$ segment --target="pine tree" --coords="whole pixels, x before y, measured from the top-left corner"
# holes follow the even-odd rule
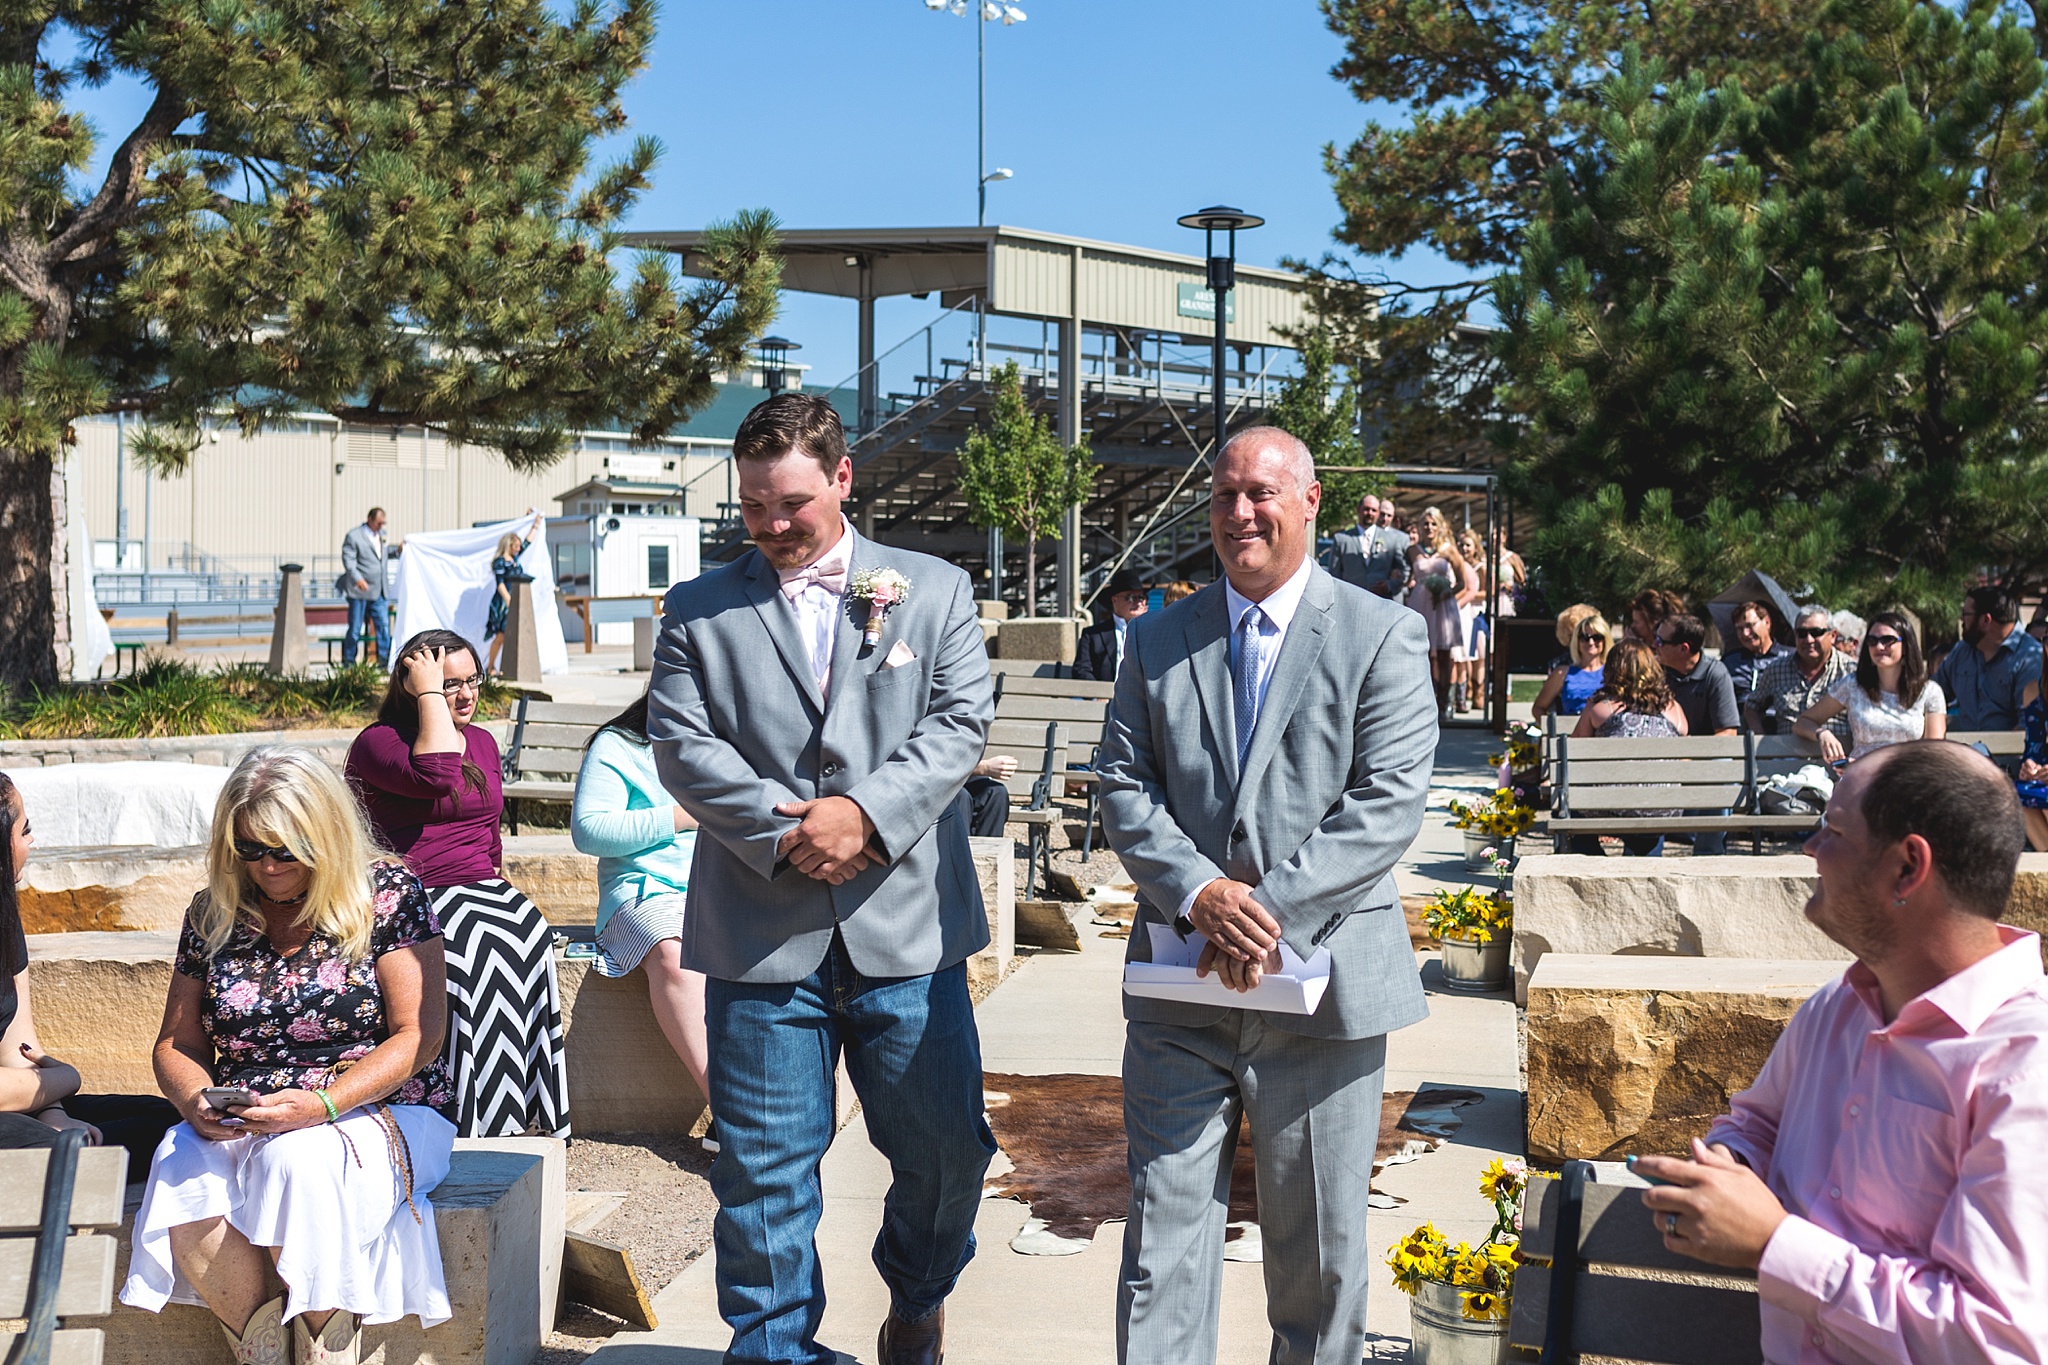
[[[1026,613],[1037,616],[1036,552],[1038,539],[1057,526],[1068,510],[1081,504],[1091,493],[1099,468],[1085,444],[1063,448],[1044,419],[1026,404],[1017,363],[1007,361],[994,375],[993,400],[987,422],[969,434],[959,454],[961,491],[975,525],[1023,539],[1026,547]]]
[[[660,436],[713,396],[712,374],[733,365],[774,316],[778,275],[771,217],[743,212],[706,246],[707,280],[685,284],[666,260],[649,254],[619,269],[617,222],[646,187],[659,147],[643,137],[614,165],[592,166],[591,143],[625,126],[618,95],[644,64],[655,26],[652,0],[554,6],[535,0],[0,0],[0,641],[0,686],[50,686],[70,645],[64,633],[67,566],[57,458],[76,417],[113,410],[137,415],[136,457],[167,473],[184,468],[205,421],[232,421],[251,434],[292,411],[319,410],[354,424],[427,426],[458,440],[495,447],[517,468],[545,467],[565,449],[567,430],[618,423],[644,441]],[[65,97],[119,75],[149,90],[149,109],[122,136],[96,189],[78,185],[101,134]]]
[[[1357,431],[1357,397],[1352,383],[1338,373],[1328,328],[1316,328],[1300,336],[1300,372],[1286,380],[1266,420],[1304,442],[1313,456],[1323,490],[1317,529],[1323,535],[1353,525],[1358,505],[1367,494],[1381,492],[1392,480],[1362,467],[1365,459]]]
[[[1677,80],[1696,73],[1711,84],[1739,76],[1758,90],[1793,71],[1818,20],[1816,5],[1789,0],[1617,0],[1560,6],[1547,0],[1321,0],[1328,26],[1345,45],[1332,74],[1366,103],[1391,103],[1406,112],[1399,123],[1369,122],[1348,146],[1326,146],[1323,158],[1344,216],[1332,235],[1356,256],[1327,258],[1311,269],[1312,302],[1345,353],[1375,357],[1358,375],[1364,409],[1390,459],[1425,462],[1484,445],[1486,431],[1502,417],[1492,399],[1500,377],[1491,348],[1470,334],[1468,324],[1481,321],[1496,277],[1519,261],[1526,226],[1540,206],[1550,174],[1572,175],[1575,156],[1600,116],[1599,84],[1618,68],[1626,44],[1635,44]],[[1465,273],[1452,283],[1424,286],[1358,262],[1357,257],[1399,258],[1417,247],[1433,250]]]
[[[1603,89],[1604,113],[1584,151],[1550,176],[1518,270],[1499,289],[1509,401],[1527,417],[1510,465],[1511,492],[1532,500],[1543,523],[1535,553],[1569,596],[1614,603],[1646,584],[1703,596],[1754,566],[1835,606],[1906,605],[1934,619],[1950,618],[1957,593],[1984,566],[2020,580],[2048,566],[2048,378],[2042,371],[2048,344],[2048,105],[2038,33],[1989,0],[1958,9],[1912,0],[1835,0],[1810,40],[1800,76],[1752,97],[1739,83],[1711,89],[1698,77],[1672,82],[1657,62],[1631,58]]]

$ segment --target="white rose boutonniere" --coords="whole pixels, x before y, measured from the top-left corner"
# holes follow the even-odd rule
[[[871,604],[863,635],[863,645],[871,648],[877,645],[890,608],[906,600],[912,588],[910,580],[898,570],[886,568],[865,570],[854,575],[849,584],[850,595]]]

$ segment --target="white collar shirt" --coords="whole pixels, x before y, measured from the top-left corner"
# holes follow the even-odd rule
[[[813,671],[821,696],[827,695],[838,628],[843,613],[844,591],[835,592],[812,580],[795,594],[783,593],[797,619],[800,632],[809,649]],[[849,521],[842,514],[842,533],[837,543],[809,567],[828,574],[837,574],[842,584],[848,575],[855,533]],[[778,574],[786,582],[798,574]]]
[[[1312,562],[1305,559],[1295,573],[1262,601],[1256,603],[1244,596],[1226,579],[1226,605],[1230,630],[1230,652],[1232,675],[1236,676],[1243,637],[1240,628],[1246,611],[1256,605],[1262,613],[1261,632],[1264,641],[1256,690],[1256,710],[1262,708],[1287,631],[1299,607],[1313,568]]]
[[[1115,656],[1114,662],[1116,670],[1120,671],[1121,663],[1125,653],[1127,633],[1129,621],[1112,613],[1113,633]]]

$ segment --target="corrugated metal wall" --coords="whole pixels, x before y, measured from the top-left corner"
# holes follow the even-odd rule
[[[1213,329],[1212,321],[1181,316],[1177,311],[1178,285],[1206,283],[1202,268],[1082,248],[1081,257],[1080,309],[1084,322],[1201,334]],[[994,311],[1027,316],[1065,318],[1071,311],[1071,247],[1005,238],[995,243],[990,306]],[[1292,345],[1280,329],[1301,326],[1306,320],[1305,295],[1299,286],[1241,272],[1233,296],[1234,319],[1229,326],[1230,337],[1255,344]]]

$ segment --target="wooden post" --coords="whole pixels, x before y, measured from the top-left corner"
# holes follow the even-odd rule
[[[172,605],[168,608],[166,616],[166,647],[176,648],[179,643],[179,636],[178,613],[176,606]]]
[[[266,672],[274,676],[305,675],[309,668],[307,629],[302,577],[303,566],[294,563],[280,565],[281,577]]]
[[[501,672],[507,680],[536,686],[542,680],[538,653],[537,626],[531,580],[508,584],[511,600],[508,610],[504,646],[500,661]]]

